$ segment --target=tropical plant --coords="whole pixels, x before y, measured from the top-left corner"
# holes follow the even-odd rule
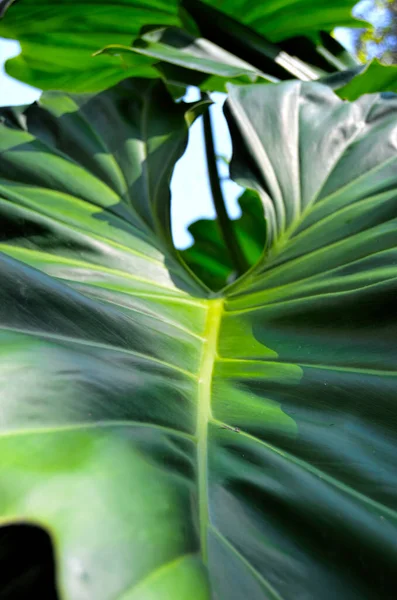
[[[397,175],[397,95],[381,92],[395,85],[385,65],[359,66],[329,35],[335,25],[353,26],[352,1],[273,0],[260,4],[244,1],[87,0],[73,4],[65,0],[2,0],[0,34],[20,40],[23,52],[6,67],[12,75],[48,90],[34,105],[0,110],[0,373],[1,377],[0,494],[0,598],[35,597],[68,600],[315,600],[393,598],[397,549],[396,411]],[[184,152],[190,125],[200,117],[204,122],[208,165],[218,220],[193,224],[194,245],[183,253],[175,249],[171,235],[169,183],[175,164]],[[240,200],[242,218],[231,222],[225,209],[218,175],[209,111],[212,90],[227,90],[226,114],[234,148],[229,175],[246,189]],[[202,100],[189,104],[180,99],[188,84],[202,88]]]

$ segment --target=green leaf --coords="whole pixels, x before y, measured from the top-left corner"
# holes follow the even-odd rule
[[[342,98],[350,100],[355,100],[364,94],[376,92],[397,92],[397,66],[393,65],[388,65],[382,64],[378,59],[374,59],[362,68],[353,78],[349,77],[347,82],[343,85],[338,87],[336,93]]]
[[[315,36],[304,36],[305,30],[297,8],[294,20],[301,23],[303,28],[297,36],[276,43],[268,41],[271,37],[263,37],[263,32],[259,32],[255,22],[248,23],[245,9],[241,14],[233,12],[233,17],[226,15],[215,7],[204,3],[198,0],[183,0],[182,4],[195,20],[200,29],[202,36],[219,45],[270,75],[282,80],[288,79],[292,76],[305,81],[316,79],[326,73],[355,66],[358,62],[330,35],[323,31],[317,31]]]
[[[218,40],[233,52],[226,51],[218,45],[204,38],[199,38],[178,27],[153,29],[135,40],[132,47],[113,44],[97,52],[96,55],[108,54],[122,58],[124,64],[134,66],[137,53],[159,61],[155,65],[167,81],[181,85],[195,85],[204,90],[225,92],[227,83],[231,81],[242,84],[267,81],[275,82],[280,79],[290,79],[291,75],[303,80],[314,80],[326,72],[337,69],[345,71],[347,67],[357,66],[356,60],[329,35],[321,32],[321,44],[316,44],[306,38],[295,38],[280,46],[268,42],[254,31],[220,12],[194,0],[186,4],[205,33],[213,40]],[[259,67],[259,69],[238,57],[236,53],[246,57]],[[285,52],[287,46],[292,55]],[[297,52],[299,57],[293,56]]]
[[[336,0],[330,3],[329,0],[268,0],[264,2],[253,2],[249,0],[199,0],[213,7],[240,21],[273,42],[277,42],[299,35],[311,36],[317,34],[321,31],[332,31],[336,26],[347,27],[363,27],[364,22],[356,19],[352,16],[352,10],[357,0]],[[191,0],[185,0],[184,4],[188,6]],[[193,0],[197,4],[197,0]]]
[[[179,265],[169,240],[169,181],[172,170],[186,143],[188,105],[173,103],[159,84],[128,82],[97,97],[48,94],[24,112],[2,109],[0,179],[1,246],[0,331],[1,370],[0,509],[2,523],[24,520],[44,527],[51,535],[57,558],[57,578],[62,599],[132,597],[162,596],[208,598],[206,576],[199,557],[197,535],[188,516],[192,483],[194,411],[190,408],[197,384],[193,372],[201,353],[205,289]]]
[[[181,252],[181,256],[191,269],[210,289],[219,290],[235,279],[235,271],[228,251],[223,240],[217,219],[201,219],[191,224],[188,229],[194,238],[194,244]],[[242,214],[239,218],[232,220],[231,224],[244,256],[246,263],[252,267],[259,259],[266,245],[266,224],[262,204],[257,195],[249,191],[245,191],[238,200]]]
[[[0,177],[1,240],[0,339],[1,362],[0,509],[2,523],[29,522],[48,530],[55,550],[58,589],[62,600],[130,600],[308,598],[355,600],[387,597],[394,585],[397,554],[396,477],[394,459],[397,438],[396,405],[397,179],[397,99],[368,96],[353,104],[343,102],[325,85],[292,83],[232,88],[228,111],[235,145],[232,171],[260,195],[269,223],[268,251],[249,272],[218,295],[210,294],[179,262],[169,240],[169,175],[186,142],[186,105],[172,108],[162,86],[129,83],[96,97],[46,94],[36,107],[2,113]]]
[[[155,65],[165,75],[169,82],[196,85],[206,90],[225,92],[227,82],[231,82],[245,84],[266,79],[276,81],[271,77],[266,75],[227,51],[207,40],[195,37],[180,28],[163,28],[156,30],[152,30],[136,40],[132,47],[113,45],[108,46],[96,54],[108,54],[122,57],[127,64],[136,62],[136,54],[150,57],[161,63]],[[169,68],[169,64],[178,68],[177,69]]]
[[[181,26],[177,0],[119,0],[115,3],[108,0],[86,0],[82,2],[70,2],[70,0],[45,0],[39,3],[35,0],[23,0],[10,6],[0,24],[0,36],[20,40],[22,53],[17,57],[7,61],[6,68],[9,75],[43,89],[72,90],[78,92],[90,92],[105,89],[128,77],[138,77],[157,78],[159,73],[153,67],[153,60],[136,54],[135,60],[126,64],[118,57],[107,55],[93,57],[93,53],[108,45],[115,43],[128,46],[139,36],[141,28],[150,24],[154,26]],[[0,9],[9,3],[0,0]]]
[[[57,89],[80,92],[89,92],[102,90],[128,77],[158,78],[158,71],[154,66],[156,59],[141,52],[126,58],[123,53],[116,56],[106,53],[93,57],[98,50],[113,44],[129,47],[139,36],[143,29],[165,27],[187,27],[194,36],[197,29],[190,15],[199,20],[201,31],[205,21],[211,30],[211,21],[205,17],[206,9],[214,13],[213,6],[223,14],[227,25],[227,15],[246,26],[243,47],[247,43],[251,55],[253,45],[256,53],[259,47],[263,66],[254,65],[256,69],[278,78],[285,77],[285,70],[290,75],[307,80],[313,79],[329,69],[329,57],[320,56],[317,44],[323,45],[324,40],[316,41],[320,32],[338,26],[360,26],[361,22],[352,18],[349,13],[354,4],[353,0],[339,0],[335,3],[313,0],[272,0],[262,4],[244,0],[221,2],[210,2],[211,6],[192,0],[181,2],[177,0],[121,0],[116,3],[105,0],[88,0],[72,3],[68,0],[26,0],[10,4],[8,0],[0,0],[0,13],[6,13],[0,24],[0,36],[20,40],[22,53],[6,62],[6,70],[12,76],[42,89]],[[230,33],[234,41],[230,48],[230,40],[223,46],[224,33],[215,33],[215,39],[204,34],[210,41],[236,55],[241,45],[233,27]],[[276,48],[268,42],[285,40],[293,36],[305,36],[294,42],[289,50]],[[301,54],[310,57],[311,67],[295,56]],[[218,18],[215,27],[224,29]],[[245,56],[241,55],[242,60],[251,63]],[[276,57],[276,67],[272,64]]]

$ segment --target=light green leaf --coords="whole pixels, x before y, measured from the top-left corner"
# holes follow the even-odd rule
[[[0,508],[2,523],[33,522],[49,531],[55,552],[59,593],[62,600],[157,599],[295,600],[301,598],[357,600],[387,597],[394,584],[397,547],[395,448],[397,439],[396,405],[397,179],[397,100],[369,96],[352,105],[341,101],[329,88],[313,83],[233,87],[228,109],[235,146],[232,171],[261,197],[269,223],[268,250],[250,272],[214,297],[178,261],[169,239],[169,176],[186,140],[186,105],[177,105],[172,113],[162,86],[129,83],[96,97],[45,94],[38,107],[2,112],[0,178],[1,239],[0,334],[1,363]]]
[[[336,92],[341,98],[351,100],[357,100],[361,95],[376,92],[397,92],[397,65],[388,65],[382,64],[378,59],[373,59],[354,76],[347,78],[347,82],[343,85],[338,87]]]
[[[264,2],[253,2],[249,0],[200,0],[205,4],[212,6],[237,20],[247,25],[273,42],[278,42],[294,36],[305,35],[309,36],[316,35],[320,31],[332,31],[336,26],[353,27],[363,27],[363,22],[352,17],[352,10],[357,0],[335,0],[331,2],[327,0],[268,0]],[[198,0],[186,0],[182,3],[187,7],[192,2],[197,4]]]
[[[196,35],[196,27],[189,14],[198,19],[202,30],[201,12],[213,7],[252,29],[251,37],[259,37],[262,56],[266,45],[264,67],[255,65],[256,69],[278,78],[280,70],[285,78],[285,72],[306,80],[314,79],[319,69],[329,66],[329,60],[319,56],[316,47],[320,32],[338,26],[355,26],[361,23],[349,16],[354,0],[339,0],[331,6],[328,1],[298,0],[275,0],[259,3],[243,0],[204,3],[191,0],[182,3],[177,0],[121,0],[116,3],[105,0],[88,0],[72,3],[68,0],[27,0],[9,4],[8,0],[0,0],[0,10],[6,14],[0,23],[0,36],[20,40],[22,53],[6,62],[6,70],[12,76],[43,89],[58,89],[80,92],[89,92],[102,90],[128,77],[158,78],[158,72],[154,67],[156,59],[141,53],[129,56],[126,62],[124,53],[116,56],[107,53],[93,56],[99,50],[113,44],[129,47],[146,27],[187,27]],[[269,41],[283,41],[292,36],[305,36],[293,44],[293,51],[271,48]],[[297,57],[301,53],[315,59],[315,67],[309,66]],[[269,56],[277,56],[279,67],[272,72]],[[239,53],[233,48],[223,47],[234,55]],[[222,47],[221,40],[209,38],[214,43]],[[247,62],[252,62],[241,56]]]
[[[22,52],[18,57],[9,60],[6,64],[7,72],[14,77],[43,89],[64,89],[79,92],[90,92],[105,89],[130,76],[153,78],[158,77],[158,72],[153,67],[153,59],[136,55],[136,60],[126,64],[118,57],[107,55],[93,57],[93,53],[110,44],[116,43],[128,46],[139,35],[141,28],[149,24],[153,26],[181,26],[177,0],[120,0],[115,3],[108,0],[86,0],[82,2],[70,2],[70,0],[45,0],[39,3],[35,0],[26,0],[11,5],[0,23],[0,36],[20,40]],[[0,9],[5,2],[0,1]]]

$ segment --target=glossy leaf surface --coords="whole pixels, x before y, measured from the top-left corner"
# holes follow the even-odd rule
[[[0,23],[0,36],[20,40],[23,54],[8,61],[6,67],[9,75],[43,89],[58,89],[81,92],[102,90],[129,76],[153,78],[158,76],[154,58],[137,53],[126,62],[118,56],[103,54],[93,57],[94,53],[111,44],[129,46],[139,35],[142,29],[148,27],[187,27],[194,29],[194,22],[186,16],[192,3],[175,0],[120,0],[115,3],[108,0],[88,0],[72,3],[67,0],[26,0],[9,4],[9,0],[0,0],[0,10],[6,14]],[[361,23],[349,16],[355,1],[345,0],[331,3],[323,1],[303,0],[270,1],[259,3],[243,0],[220,2],[216,0],[210,5],[252,29],[260,37],[264,36],[272,41],[279,41],[294,36],[316,36],[322,30],[329,30],[337,26],[355,26]],[[286,55],[282,57],[282,62],[300,62]],[[298,47],[309,43],[307,37],[298,43]],[[195,2],[196,7],[205,4]],[[216,38],[213,43],[221,45]]]
[[[344,103],[325,85],[289,83],[232,88],[228,111],[235,148],[232,169],[234,177],[259,193],[269,224],[267,251],[250,272],[214,298],[177,260],[169,239],[168,182],[173,165],[185,145],[187,106],[171,106],[163,88],[128,84],[94,98],[45,94],[39,106],[2,112],[0,173],[1,243],[0,334],[1,364],[0,508],[3,524],[20,519],[42,526],[50,533],[55,548],[59,593],[63,600],[119,598],[125,600],[218,599],[355,599],[386,597],[394,582],[397,553],[395,447],[396,345],[397,100],[368,96],[354,104]]]
[[[0,191],[1,233],[0,346],[3,358],[1,365],[0,507],[3,523],[21,519],[44,527],[52,536],[57,558],[57,578],[62,599],[149,598],[158,586],[160,596],[197,593],[197,598],[207,598],[206,576],[197,553],[198,541],[191,514],[195,419],[196,371],[201,351],[205,312],[201,295],[204,291],[178,264],[164,249],[169,247],[169,176],[185,145],[187,129],[184,105],[174,105],[158,84],[128,84],[97,97],[50,94],[25,112],[4,110],[1,131]]]

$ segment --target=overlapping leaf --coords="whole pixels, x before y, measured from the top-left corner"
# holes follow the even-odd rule
[[[132,46],[124,46],[116,44],[108,46],[100,51],[99,55],[106,54],[121,57],[126,63],[135,62],[137,54],[150,57],[159,61],[156,65],[157,69],[166,76],[167,80],[173,83],[185,85],[195,85],[207,90],[225,92],[227,81],[246,83],[265,80],[276,81],[273,77],[266,75],[249,64],[205,39],[197,38],[178,28],[165,28],[150,31],[136,40]]]
[[[235,84],[269,81],[275,82],[293,77],[306,81],[315,80],[329,72],[357,66],[355,59],[344,50],[341,58],[341,46],[330,36],[322,32],[323,45],[302,37],[292,39],[281,45],[271,43],[254,31],[219,11],[197,1],[187,4],[205,37],[193,35],[182,29],[170,27],[166,28],[152,29],[135,40],[131,46],[112,44],[99,51],[96,55],[107,54],[120,57],[126,67],[135,65],[138,55],[150,57],[155,61],[155,67],[166,80],[181,85],[195,85],[207,91],[227,91],[226,84],[231,81]],[[329,50],[324,46],[331,46],[334,54]],[[288,47],[290,54],[284,50]]]
[[[123,57],[105,54],[93,57],[94,52],[112,44],[128,46],[138,37],[143,27],[189,27],[195,34],[197,29],[192,18],[198,20],[201,29],[203,21],[211,25],[204,10],[208,7],[218,9],[220,14],[231,15],[235,21],[252,28],[252,36],[260,37],[262,49],[267,44],[268,48],[265,54],[269,75],[273,75],[270,59],[275,52],[283,65],[292,63],[293,76],[298,76],[296,72],[307,69],[302,62],[282,50],[282,55],[265,40],[280,41],[295,36],[303,36],[292,53],[299,56],[301,49],[306,58],[307,44],[310,58],[314,55],[320,60],[316,48],[319,32],[331,30],[335,26],[355,26],[361,24],[350,15],[355,0],[339,0],[330,6],[329,2],[308,0],[273,0],[258,4],[243,0],[204,3],[191,0],[181,3],[177,0],[166,1],[162,0],[120,0],[115,3],[108,0],[86,0],[82,2],[71,3],[66,0],[45,0],[39,3],[34,0],[13,3],[8,0],[0,0],[0,10],[6,13],[0,25],[0,36],[19,39],[23,53],[7,62],[7,70],[10,75],[43,89],[62,89],[82,92],[102,90],[129,76],[154,78],[158,76],[158,71],[154,68],[158,61],[155,56],[146,56],[142,53],[136,53],[124,61]],[[221,42],[210,37],[210,41],[221,46]],[[315,43],[310,40],[314,35]],[[265,68],[257,67],[261,72]]]
[[[354,600],[386,597],[394,582],[397,553],[396,479],[394,462],[397,428],[395,414],[396,370],[397,100],[371,96],[352,104],[344,103],[324,85],[291,83],[233,88],[228,110],[235,146],[232,172],[261,198],[269,224],[268,251],[248,274],[214,297],[179,264],[169,241],[167,180],[186,138],[185,105],[171,109],[161,88],[125,86],[95,98],[50,94],[31,109],[2,112],[0,175],[1,239],[0,340],[1,364],[0,507],[2,522],[30,521],[50,532],[55,549],[59,593],[62,599],[170,600],[176,598],[249,600],[314,598]]]
[[[107,0],[84,0],[84,2],[71,2],[67,0],[45,0],[38,4],[36,0],[26,0],[22,2],[12,3],[0,24],[0,36],[18,39],[21,44],[22,54],[7,62],[7,71],[12,76],[43,89],[64,89],[79,92],[102,90],[130,76],[151,78],[158,77],[158,73],[153,67],[153,60],[137,55],[135,63],[126,65],[117,57],[106,55],[93,58],[93,53],[107,45],[117,43],[128,45],[138,36],[141,28],[147,25],[170,26],[181,26],[177,0],[119,0],[115,3]],[[0,9],[4,4],[4,0],[0,4]]]
[[[299,0],[295,3],[285,2],[284,8],[291,10],[297,33],[289,35],[279,35],[276,44],[270,16],[276,16],[281,5],[272,2],[256,6],[243,1],[239,11],[234,3],[222,4],[197,0],[183,0],[182,5],[194,19],[203,37],[219,45],[270,75],[283,79],[294,77],[304,80],[316,79],[321,74],[356,66],[357,62],[325,29],[329,29],[324,25],[320,25],[318,18],[325,11],[317,4],[317,8],[308,21],[305,17],[304,8],[306,2]],[[267,16],[265,20],[250,19],[253,7],[255,13],[266,12]],[[289,27],[292,20],[289,16],[285,19],[279,12],[277,19]],[[352,27],[359,25],[359,21],[350,18]],[[306,28],[309,20],[314,29],[311,33]],[[333,27],[340,22],[335,20]],[[345,10],[345,16],[349,13]]]

